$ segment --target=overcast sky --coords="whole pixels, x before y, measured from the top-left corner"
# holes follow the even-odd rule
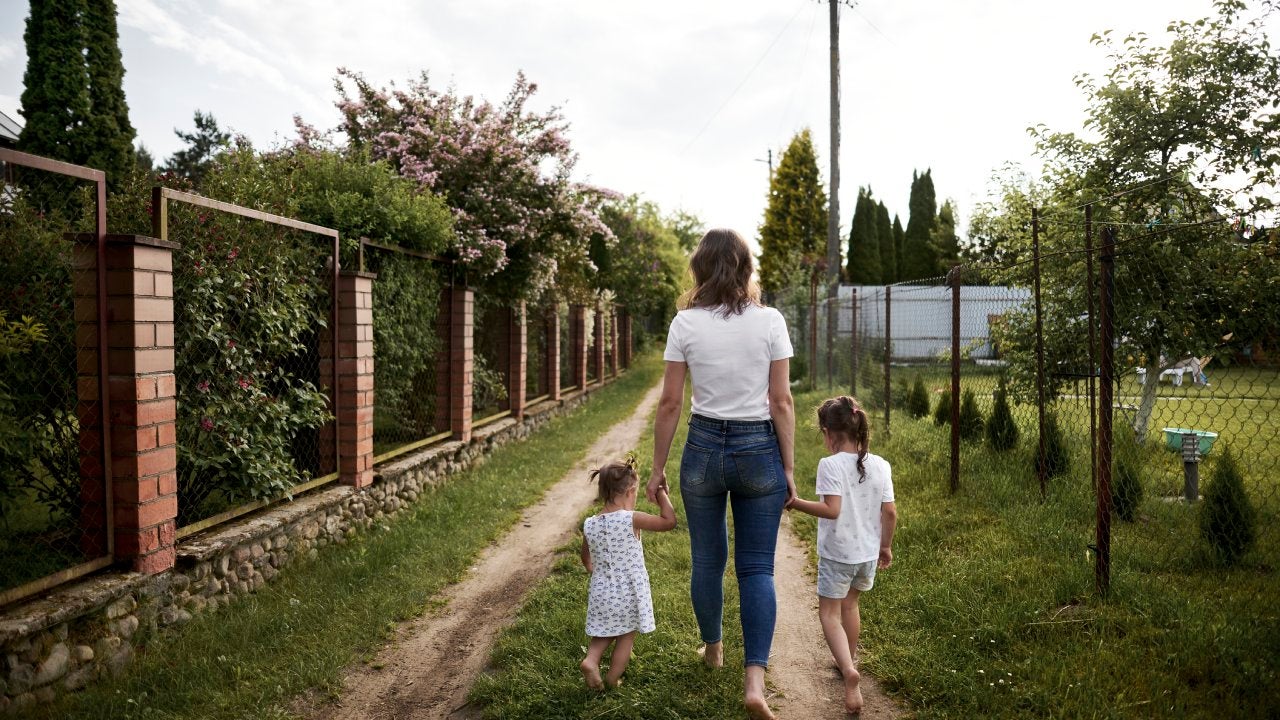
[[[193,109],[209,110],[223,123],[265,147],[291,136],[293,113],[322,128],[337,125],[332,78],[339,65],[360,71],[378,84],[404,80],[425,69],[436,83],[500,101],[520,69],[538,84],[540,106],[562,105],[580,161],[580,179],[693,212],[711,226],[731,226],[753,238],[762,219],[767,183],[766,152],[773,148],[775,161],[795,131],[809,126],[817,144],[825,183],[829,156],[827,7],[815,0],[647,0],[643,2],[472,0],[117,0],[127,99],[139,138],[160,159],[177,149],[173,127],[190,128]],[[1032,164],[1029,124],[1076,130],[1083,118],[1083,98],[1072,82],[1076,72],[1105,70],[1103,53],[1089,44],[1090,34],[1108,28],[1162,35],[1169,20],[1209,15],[1210,0],[1079,0],[1070,4],[1025,0],[865,0],[841,13],[843,124],[841,208],[846,235],[858,186],[869,185],[904,222],[912,169],[932,168],[939,199],[955,198],[963,216],[984,195],[992,170],[1009,161]],[[25,0],[0,0],[0,110],[15,115],[26,59],[21,36],[28,10]]]

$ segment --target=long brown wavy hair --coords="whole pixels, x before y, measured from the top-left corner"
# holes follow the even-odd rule
[[[753,276],[754,266],[749,246],[737,232],[731,229],[717,228],[708,231],[701,239],[690,260],[690,267],[694,280],[694,287],[681,298],[680,308],[719,308],[724,317],[741,313],[749,306],[761,304],[759,288]]]

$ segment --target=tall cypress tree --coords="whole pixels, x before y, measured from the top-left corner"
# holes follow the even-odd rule
[[[892,230],[893,236],[893,243],[895,266],[894,282],[898,282],[904,279],[903,261],[903,249],[905,241],[905,231],[898,215],[894,214]]]
[[[880,285],[882,276],[879,239],[877,234],[876,217],[876,205],[869,188],[859,188],[849,240],[849,248],[847,266],[847,275],[849,282],[862,285]]]
[[[881,200],[876,207],[876,220],[877,236],[879,243],[881,270],[881,282],[885,284],[891,284],[897,281],[897,260],[895,246],[895,237],[888,210]]]
[[[778,292],[797,279],[797,274],[805,264],[819,261],[824,255],[827,220],[827,199],[820,181],[815,150],[810,131],[806,129],[794,136],[783,155],[771,181],[769,202],[765,212],[765,219],[759,230],[761,243],[760,273],[761,285],[766,292]]]
[[[936,199],[930,170],[926,170],[922,175],[914,173],[909,202],[909,221],[905,232],[902,263],[899,269],[899,280],[913,280],[931,277],[939,272],[936,250],[932,244],[934,228],[936,224]]]
[[[959,263],[960,255],[959,237],[956,233],[956,224],[953,205],[951,201],[946,199],[939,210],[933,236],[933,243],[937,257],[938,272],[945,272],[954,265]]]
[[[24,151],[69,162],[82,162],[89,144],[86,140],[85,125],[90,114],[89,83],[83,52],[85,45],[81,20],[84,8],[83,0],[31,0],[24,36],[28,58],[21,101],[25,124],[20,134],[18,148]]]
[[[133,144],[136,133],[130,122],[122,83],[124,72],[118,41],[117,10],[114,0],[86,0],[86,10],[83,23],[89,86],[88,91],[92,113],[87,124],[85,136],[88,143],[88,153],[82,160],[88,166],[107,171],[109,178],[122,178],[135,163]]]

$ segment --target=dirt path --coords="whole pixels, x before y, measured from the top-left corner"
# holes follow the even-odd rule
[[[316,720],[356,720],[469,717],[465,696],[484,667],[499,631],[513,620],[529,590],[551,570],[556,550],[571,539],[579,515],[594,501],[595,485],[584,480],[589,469],[631,450],[648,427],[649,416],[660,396],[661,386],[654,386],[628,419],[614,426],[591,447],[583,460],[547,491],[542,500],[525,511],[522,521],[496,544],[486,548],[463,580],[442,592],[442,607],[402,628],[398,640],[383,650],[372,664],[354,668],[344,682],[344,690],[338,703],[319,708],[312,716]]]
[[[770,700],[783,720],[811,720],[843,717],[843,682],[826,645],[818,618],[816,587],[810,572],[806,548],[793,533],[786,517],[780,530],[775,565],[775,581],[779,610],[772,654],[768,674],[770,682],[779,694]],[[863,672],[862,684],[865,706],[860,717],[866,720],[900,717],[906,713],[883,693],[874,679]]]

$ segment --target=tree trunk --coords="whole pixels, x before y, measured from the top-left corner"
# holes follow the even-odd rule
[[[1145,381],[1141,388],[1141,396],[1139,406],[1134,418],[1133,429],[1138,442],[1145,442],[1154,408],[1159,386],[1160,374],[1163,369],[1159,361],[1160,355],[1158,348],[1148,352],[1148,361],[1146,369]]]

